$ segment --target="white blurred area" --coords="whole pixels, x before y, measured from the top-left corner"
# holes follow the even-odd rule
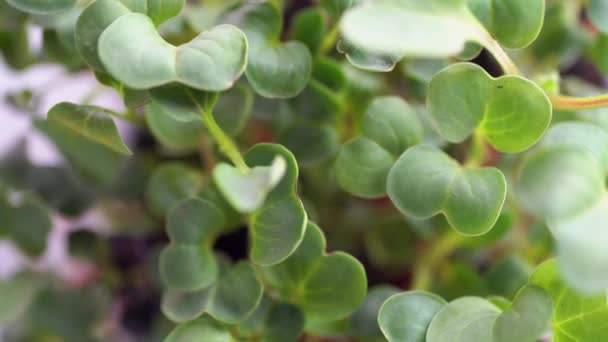
[[[118,111],[123,111],[124,107],[118,94],[111,88],[101,87],[91,72],[68,73],[63,67],[56,65],[35,65],[23,71],[16,71],[9,68],[0,55],[0,159],[9,152],[22,138],[26,139],[28,157],[33,164],[50,166],[63,163],[63,157],[44,135],[36,131],[31,122],[32,115],[43,118],[51,107],[60,102],[65,101],[80,103],[94,91],[95,96],[88,104],[97,104]],[[53,230],[50,235],[48,249],[39,261],[27,261],[10,242],[0,240],[0,279],[8,277],[25,265],[35,269],[56,271],[63,279],[80,276],[71,272],[87,272],[77,265],[71,265],[76,261],[67,259],[66,250],[67,235],[74,226],[82,221],[99,220],[92,212],[74,222],[66,220],[58,215],[53,215]],[[6,100],[5,95],[28,89],[39,97],[40,105],[36,113],[24,113],[12,107]],[[35,51],[40,49],[42,34],[41,28],[32,27],[30,33],[30,48]],[[128,127],[116,122],[125,137]]]

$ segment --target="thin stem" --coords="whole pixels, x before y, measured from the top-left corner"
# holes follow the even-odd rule
[[[489,51],[500,66],[505,74],[516,75],[521,74],[518,68],[506,52],[498,43],[495,39],[486,32],[483,36],[483,44],[485,48]]]
[[[245,162],[238,148],[231,138],[225,133],[215,120],[211,110],[206,110],[200,106],[190,91],[186,90],[189,96],[201,114],[201,121],[215,141],[219,145],[220,149],[242,173],[249,173],[250,169]]]
[[[103,112],[114,117],[131,122],[132,123],[140,125],[142,124],[141,120],[135,115],[135,113],[128,109],[125,113],[122,113],[118,112],[105,108],[104,107]]]
[[[471,143],[466,160],[464,163],[464,167],[477,167],[482,166],[488,154],[487,147],[483,138],[482,134],[477,131],[476,130],[472,136]]]
[[[464,237],[452,229],[450,228],[447,232],[431,245],[418,260],[414,267],[414,279],[412,288],[418,290],[429,290],[431,285],[432,275],[435,269],[439,263],[453,252],[461,243],[464,239]]]
[[[575,97],[560,95],[554,95],[550,96],[551,103],[555,109],[568,110],[588,109],[608,106],[608,94],[602,94],[602,95],[591,97]]]
[[[326,55],[335,45],[339,35],[338,25],[334,25],[331,31],[326,35],[321,44],[319,51],[320,55]]]

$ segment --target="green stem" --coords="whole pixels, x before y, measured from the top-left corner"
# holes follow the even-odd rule
[[[125,113],[122,113],[118,112],[105,108],[104,107],[103,112],[114,117],[124,120],[128,121],[135,124],[142,125],[142,123],[140,119],[135,115],[135,113],[128,109]]]
[[[516,75],[521,74],[518,68],[506,52],[495,39],[486,32],[484,32],[482,41],[482,45],[490,52],[496,61],[501,67],[505,74]]]
[[[319,51],[320,55],[326,55],[335,45],[339,35],[338,25],[334,25],[331,31],[326,35],[321,44]]]
[[[219,146],[221,151],[225,154],[240,171],[244,173],[249,173],[250,169],[245,162],[238,148],[232,140],[222,129],[216,122],[211,111],[202,111],[202,116],[201,118],[203,123],[213,138]]]
[[[464,167],[478,167],[482,166],[486,158],[488,153],[486,145],[482,134],[477,131],[475,131],[472,136],[471,145],[469,149],[467,157],[464,163]]]
[[[231,160],[234,165],[243,173],[249,173],[250,169],[245,162],[238,148],[231,138],[227,135],[217,123],[211,111],[214,105],[205,105],[205,108],[202,107],[190,91],[186,89],[186,92],[201,115],[201,121],[211,136],[219,146],[222,153]],[[216,96],[215,100],[217,100]]]
[[[431,245],[418,260],[414,267],[414,279],[412,288],[418,290],[429,290],[432,282],[432,275],[437,265],[453,252],[461,243],[464,239],[464,237],[452,229],[450,227],[447,232]]]
[[[591,97],[573,97],[561,95],[554,95],[550,96],[551,103],[555,109],[568,110],[588,109],[608,106],[608,94],[602,94],[602,95]]]

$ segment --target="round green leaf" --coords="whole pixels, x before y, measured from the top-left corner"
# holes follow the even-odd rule
[[[451,302],[441,308],[432,320],[429,326],[426,337],[426,342],[459,342],[482,341],[492,341],[492,330],[493,324],[501,312],[494,304],[482,298],[476,297],[462,297]]]
[[[339,145],[339,138],[337,133],[333,127],[326,125],[319,126],[317,125],[297,124],[285,132],[281,140],[288,149],[293,152],[298,162],[299,166],[303,168],[316,166],[325,161],[332,158],[336,155]]]
[[[376,142],[395,157],[401,154],[408,148],[421,142],[423,134],[423,129],[414,108],[410,107],[407,102],[400,98],[395,96],[388,96],[374,99],[367,110],[363,120],[362,127],[363,135],[368,138]]]
[[[494,147],[503,152],[515,153],[527,149],[539,140],[549,125],[552,115],[552,107],[545,93],[534,83],[522,77],[510,75],[494,79],[480,67],[470,63],[459,63],[446,68],[434,76],[429,85],[427,104],[429,113],[433,118],[442,137],[451,142],[458,143],[463,141],[477,129]]]
[[[456,55],[462,51],[466,42],[472,40],[476,40],[477,32],[477,24],[468,11],[465,1],[430,0],[422,2],[418,1],[391,1],[365,2],[351,9],[344,14],[340,23],[340,30],[347,42],[361,50],[369,52],[376,55],[389,56],[398,61],[405,56],[443,57]]]
[[[608,241],[608,232],[606,232],[606,222],[608,222],[608,195],[604,194],[602,199],[597,203],[576,216],[562,219],[548,219],[547,224],[556,240],[560,269],[564,279],[569,286],[580,292],[594,294],[601,292],[608,287],[608,250],[605,245]]]
[[[229,330],[207,317],[202,317],[204,318],[182,324],[177,326],[164,341],[167,342],[185,342],[200,341],[204,340],[206,342],[235,342]]]
[[[381,330],[389,342],[422,342],[426,341],[427,330],[432,319],[442,307],[446,305],[446,301],[440,297],[431,293],[419,291],[412,291],[394,295],[386,300],[380,309],[378,320]]]
[[[380,285],[370,289],[362,306],[350,317],[350,329],[353,331],[354,335],[360,338],[382,338],[382,332],[378,324],[378,320],[377,318],[381,307],[386,300],[393,295],[397,294],[399,290],[392,286],[384,285]]]
[[[516,192],[521,205],[526,210],[540,217],[559,218],[571,217],[598,203],[605,191],[605,178],[602,168],[592,155],[577,147],[565,145],[557,145],[541,149],[528,158],[520,171],[516,186]]]
[[[506,181],[502,173],[495,168],[464,169],[446,154],[437,148],[426,145],[421,145],[409,149],[399,158],[389,173],[387,184],[387,192],[392,201],[400,211],[407,215],[419,218],[427,218],[443,212],[451,226],[462,234],[474,236],[483,234],[489,231],[497,221],[506,197]]]
[[[162,310],[169,319],[179,322],[195,319],[205,312],[217,320],[232,324],[242,321],[251,315],[260,303],[263,293],[263,286],[250,264],[246,262],[240,262],[233,266],[224,265],[216,282],[211,286],[203,290],[192,292],[184,292],[169,290],[163,295]]]
[[[296,40],[303,42],[313,54],[316,54],[321,47],[324,38],[327,33],[326,20],[323,11],[319,8],[309,8],[301,11],[293,18],[293,22],[291,24],[291,36]]]
[[[198,122],[189,122],[177,120],[172,115],[167,112],[166,108],[157,101],[153,99],[146,107],[145,114],[146,122],[153,136],[166,147],[177,150],[185,150],[194,149],[201,144],[202,136],[204,129],[202,123]]]
[[[524,48],[533,42],[539,34],[543,25],[545,9],[545,0],[468,0],[469,7],[486,28],[498,41],[503,46],[513,49]]]
[[[167,286],[173,289],[184,291],[194,291],[206,288],[212,284],[217,277],[218,271],[218,266],[217,261],[210,248],[196,245],[185,245],[172,243],[163,250],[160,256],[160,271],[162,279]]]
[[[110,149],[118,153],[125,155],[131,155],[132,153],[124,143],[113,120],[104,108],[93,106],[81,106],[71,103],[63,102],[54,106],[48,113],[48,120],[54,122],[57,126],[74,132],[90,140],[105,146]]]
[[[493,341],[498,342],[525,341],[536,341],[547,329],[552,316],[553,309],[552,304],[552,299],[546,291],[539,287],[531,285],[521,289],[515,298],[511,307],[500,315],[496,320],[492,329]]]
[[[221,25],[202,33],[187,44],[176,47],[163,40],[149,17],[139,13],[125,14],[117,19],[104,30],[99,39],[99,55],[104,65],[111,75],[131,88],[138,89],[150,88],[173,82],[179,82],[197,89],[208,91],[219,91],[229,89],[244,71],[247,64],[247,40],[241,31],[230,25]],[[201,59],[201,55],[207,57]]]
[[[28,13],[45,15],[59,12],[67,10],[74,6],[77,0],[7,0],[8,3],[18,9]]]
[[[581,122],[561,122],[552,126],[543,139],[543,145],[563,145],[576,146],[589,153],[601,164],[606,172],[608,172],[608,133],[600,127],[592,124]]]
[[[164,217],[167,212],[175,205],[182,200],[189,197],[195,197],[199,192],[203,184],[203,179],[198,170],[181,163],[166,163],[159,166],[154,170],[148,181],[146,192],[146,202],[151,211],[159,217]]]
[[[268,144],[258,144],[248,151],[245,156],[247,164],[252,167],[269,165],[277,156],[281,156],[287,163],[284,175],[278,184],[267,194],[265,204],[258,210],[252,213],[249,218],[250,240],[250,256],[252,261],[257,264],[266,266],[276,264],[284,260],[293,253],[302,240],[306,228],[307,216],[302,204],[296,193],[296,182],[298,175],[298,167],[293,154],[280,145]]]
[[[276,290],[282,299],[297,305],[302,309],[308,321],[328,322],[344,318],[356,310],[364,302],[367,286],[367,282],[365,272],[361,264],[353,257],[345,253],[339,252],[324,254],[326,243],[322,231],[314,223],[308,223],[303,241],[292,255],[280,264],[260,269],[263,278],[270,287]]]
[[[224,225],[224,215],[215,205],[208,201],[197,199],[186,199],[169,211],[167,218],[167,232],[170,239],[174,242],[180,244],[200,245],[209,241],[221,230]]]
[[[346,143],[341,149],[335,163],[335,169],[336,179],[341,188],[354,195],[366,198],[377,198],[386,195],[386,182],[391,168],[395,162],[396,158],[375,142],[365,137],[358,137]]]
[[[282,14],[276,6],[269,2],[257,4],[244,4],[240,7],[224,15],[224,21],[242,28],[246,34],[250,45],[249,58],[246,73],[247,79],[255,91],[262,96],[270,98],[292,98],[302,91],[310,79],[312,71],[312,56],[306,45],[297,41],[279,42],[282,25]]]

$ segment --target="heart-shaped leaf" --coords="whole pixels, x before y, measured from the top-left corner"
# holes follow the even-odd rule
[[[409,149],[399,158],[389,173],[387,184],[387,192],[393,203],[404,214],[419,218],[427,218],[443,212],[451,226],[462,234],[472,236],[485,234],[492,228],[497,220],[506,197],[506,181],[502,173],[494,168],[464,169],[455,161],[439,149],[426,145],[420,145]]]
[[[191,41],[178,47],[172,45],[163,40],[149,16],[138,13],[131,13],[119,17],[106,28],[99,38],[99,56],[103,64],[112,76],[133,89],[146,89],[173,82],[179,82],[194,88],[209,91],[221,91],[230,88],[244,71],[247,64],[247,56],[248,46],[246,36],[232,25],[221,25],[202,33]]]
[[[118,153],[125,155],[131,155],[132,153],[123,141],[114,122],[104,108],[93,106],[81,106],[71,103],[63,102],[54,106],[48,113],[48,120],[54,122],[56,125],[72,131],[90,140],[105,146],[110,149]]]
[[[252,167],[269,165],[277,156],[281,156],[286,162],[286,169],[281,180],[267,196],[263,206],[258,210],[252,213],[249,218],[250,240],[250,257],[253,262],[259,265],[266,266],[276,264],[284,260],[296,250],[304,235],[307,219],[303,206],[296,193],[296,182],[298,175],[298,167],[293,154],[280,145],[268,144],[258,144],[248,151],[245,156],[246,163]]]
[[[547,330],[549,321],[551,320],[553,310],[551,298],[547,292],[541,288],[533,285],[522,288],[515,298],[512,305],[497,318],[492,329],[493,331],[492,342],[531,341],[536,341]]]
[[[8,3],[18,9],[28,13],[46,15],[68,10],[76,4],[77,0],[51,0],[53,1],[45,0],[7,0]]]
[[[585,341],[600,341],[606,336],[608,336],[608,326],[602,323],[608,320],[608,312],[607,297],[605,294],[593,296],[581,295],[575,290],[567,286],[561,279],[556,260],[550,260],[537,267],[530,279],[529,284],[539,286],[549,293],[553,301],[553,314],[551,324],[553,328],[553,337],[555,341],[570,341],[574,340]]]
[[[414,109],[399,97],[387,96],[374,99],[365,114],[362,125],[362,136],[349,141],[342,147],[335,164],[336,178],[341,187],[350,193],[367,198],[383,197],[386,193],[386,182],[390,169],[400,154],[408,148],[421,142],[423,133],[422,126]]]
[[[199,319],[178,325],[166,338],[164,342],[188,342],[200,340],[203,336],[205,341],[214,342],[233,342],[234,340],[229,330],[220,324],[207,317],[203,317]]]
[[[481,341],[492,341],[493,325],[494,321],[498,318],[501,313],[500,309],[490,302],[482,298],[476,297],[462,297],[443,306],[437,313],[432,320],[429,326],[426,337],[426,342],[458,342]]]
[[[220,321],[232,324],[242,321],[251,315],[260,303],[263,293],[263,287],[252,266],[247,262],[240,262],[232,266],[224,262],[221,268],[221,273],[213,285],[200,291],[190,292],[181,292],[169,289],[163,296],[162,309],[165,315],[170,319],[176,322],[181,322],[195,319],[205,313]]]
[[[200,171],[185,164],[174,162],[159,165],[152,173],[148,182],[146,190],[146,202],[150,210],[158,217],[164,217],[170,209],[183,199],[190,197],[195,197],[199,192],[203,184],[203,179],[201,176]]]
[[[545,0],[468,0],[469,7],[478,19],[483,23],[486,28],[503,46],[513,49],[524,48],[534,41],[539,34],[543,25],[545,9]]]
[[[476,130],[498,150],[511,153],[523,151],[531,146],[539,140],[549,125],[552,115],[552,107],[545,93],[534,83],[522,77],[509,75],[494,79],[480,67],[470,63],[457,63],[436,74],[430,82],[427,99],[428,112],[434,120],[441,136],[448,141],[456,143],[462,142]]]
[[[170,210],[167,216],[167,232],[171,242],[161,254],[159,263],[161,275],[166,285],[170,288],[185,291],[193,291],[206,288],[217,279],[218,268],[217,261],[212,252],[212,245],[217,235],[224,225],[224,216],[220,210],[210,202],[198,199],[185,199]]]
[[[238,212],[245,213],[251,213],[257,210],[263,205],[267,195],[281,180],[285,173],[287,167],[285,159],[281,156],[276,156],[270,166],[257,166],[245,172],[224,163],[217,164],[213,172],[213,177],[216,184],[225,197]]]
[[[381,330],[389,342],[424,342],[428,328],[433,318],[447,303],[443,298],[431,293],[419,291],[413,291],[397,294],[392,296],[386,300],[380,309],[378,320]]]
[[[309,222],[303,241],[292,255],[280,264],[259,269],[266,284],[276,291],[282,299],[299,306],[303,311],[308,322],[315,321],[329,322],[343,318],[356,310],[364,302],[367,285],[365,272],[361,264],[354,258],[346,253],[336,252],[326,255],[324,251],[326,245],[323,233],[315,224]]]
[[[262,96],[270,98],[287,98],[294,97],[302,91],[310,79],[312,70],[312,56],[306,45],[297,41],[279,42],[282,26],[282,16],[278,8],[271,1],[259,4],[246,3],[223,15],[223,21],[240,27],[245,33],[250,44],[249,59],[246,74],[248,80],[256,92]]]

